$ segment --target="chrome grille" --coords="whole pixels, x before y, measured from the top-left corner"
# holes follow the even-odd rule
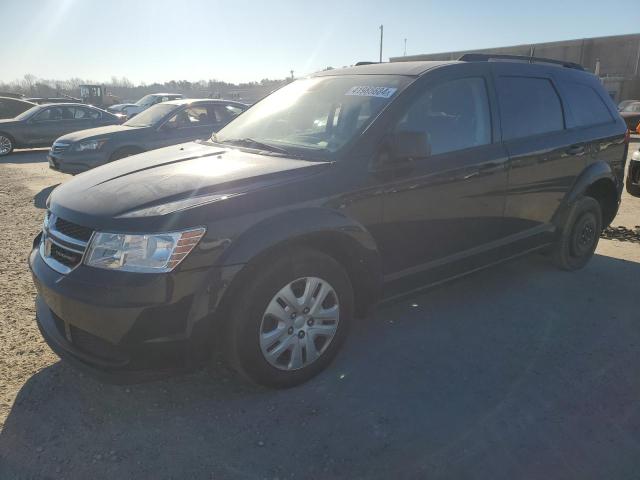
[[[89,241],[93,232],[89,228],[80,226],[68,221],[59,218],[47,211],[40,247],[40,253],[45,262],[53,269],[64,274],[68,273],[75,268],[81,263]]]
[[[70,145],[71,144],[63,143],[54,143],[51,148],[51,153],[54,154],[59,154],[63,153],[69,149]]]
[[[81,240],[87,242],[90,238],[93,232],[92,229],[75,224],[58,217],[55,220],[55,229],[59,232],[70,237]]]

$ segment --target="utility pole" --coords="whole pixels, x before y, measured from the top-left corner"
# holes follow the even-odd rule
[[[294,78],[294,70],[290,70],[291,76],[292,81]]]
[[[379,62],[382,63],[382,59],[383,41],[383,25],[380,25],[379,30],[380,28],[380,45],[379,58]]]
[[[407,38],[404,38],[404,56],[408,55],[407,54]]]

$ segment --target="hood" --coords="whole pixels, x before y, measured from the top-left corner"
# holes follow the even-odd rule
[[[72,143],[99,138],[111,137],[115,135],[130,133],[141,128],[147,128],[145,127],[131,127],[119,125],[111,125],[107,126],[77,131],[58,138],[55,143]]]
[[[0,119],[0,128],[5,127],[12,126],[16,124],[20,123],[20,121],[13,118],[8,118],[6,119]]]
[[[63,218],[97,228],[101,226],[101,219],[134,218],[164,215],[180,210],[226,199],[324,170],[329,162],[315,162],[249,153],[238,150],[207,144],[192,142],[151,151],[102,166],[79,175],[55,189],[50,198],[50,209]]]

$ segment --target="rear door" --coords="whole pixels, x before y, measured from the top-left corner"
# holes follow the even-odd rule
[[[509,177],[505,211],[505,226],[507,233],[532,238],[532,246],[551,240],[553,231],[552,220],[561,202],[576,178],[585,167],[587,145],[572,132],[567,129],[567,113],[559,92],[559,86],[554,76],[554,70],[562,67],[545,67],[496,62],[491,64],[495,75],[502,122],[502,140],[509,154]]]

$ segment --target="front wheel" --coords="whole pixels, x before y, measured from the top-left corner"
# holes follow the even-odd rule
[[[582,197],[572,206],[560,236],[553,248],[553,261],[561,269],[570,271],[582,268],[586,265],[593,255],[597,246],[602,229],[602,214],[599,202],[591,197]]]
[[[14,145],[12,139],[8,135],[0,133],[0,156],[8,155],[9,154],[13,151],[14,147]]]
[[[251,280],[234,296],[229,323],[229,360],[236,369],[254,382],[271,387],[290,387],[308,380],[324,369],[335,357],[346,335],[353,312],[353,293],[349,278],[339,263],[332,257],[311,249],[295,248],[257,267]]]

